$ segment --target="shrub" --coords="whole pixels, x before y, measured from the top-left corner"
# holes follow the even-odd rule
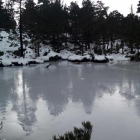
[[[20,56],[20,50],[16,50],[12,53],[16,56]]]
[[[102,55],[103,51],[102,51],[101,47],[97,46],[95,46],[94,49],[95,54]]]
[[[90,122],[89,121],[87,122],[82,122],[82,128],[78,128],[74,127],[74,130],[70,132],[65,133],[63,136],[59,136],[58,138],[55,136],[53,136],[53,140],[90,140],[91,138],[92,130],[92,126]]]

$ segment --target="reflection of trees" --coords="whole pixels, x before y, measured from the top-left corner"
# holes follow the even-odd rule
[[[10,92],[12,85],[13,87],[13,82],[11,82],[12,80],[13,75],[11,74],[10,69],[6,68],[7,69],[1,68],[0,71],[0,116],[5,114],[6,112],[6,108],[9,104]]]
[[[65,107],[68,102],[67,98],[66,98],[63,96],[58,96],[56,97],[57,96],[53,97],[56,99],[53,99],[50,97],[51,98],[47,97],[47,101],[48,109],[49,110],[51,115],[57,116],[58,115],[64,111]]]
[[[122,77],[123,77],[119,83],[118,85],[119,85],[121,95],[125,97],[127,99],[131,99],[137,97],[135,96],[140,96],[140,91],[139,93],[140,89],[140,79],[138,75],[140,74],[140,73],[139,71],[135,71],[135,69],[130,68],[128,69],[124,68],[123,72],[122,70],[121,70],[123,74]],[[128,70],[130,69],[130,71]]]
[[[63,71],[59,69],[59,67],[56,69],[45,69],[45,72],[43,69],[39,69],[33,70],[31,74],[29,75],[28,84],[31,87],[29,96],[34,100],[36,100],[41,97],[42,98],[47,102],[48,109],[50,112],[50,114],[55,115],[55,116],[59,114],[63,111],[65,107],[68,102],[68,100],[67,91],[66,91],[68,83],[67,70],[63,70]],[[38,73],[38,75],[35,74]],[[39,74],[39,78],[38,76]]]
[[[95,99],[99,97],[100,98],[106,93],[113,94],[114,91],[109,88],[106,83],[103,79],[106,78],[106,75],[101,75],[104,73],[102,72],[101,74],[99,70],[96,70],[96,68],[100,68],[100,65],[96,67],[90,67],[84,66],[86,67],[80,67],[69,71],[69,78],[70,80],[69,87],[72,87],[69,94],[71,95],[73,101],[76,102],[82,102],[86,113],[89,114],[91,114],[93,105]],[[102,66],[101,69],[102,70],[104,71],[106,68],[106,66]]]
[[[93,105],[96,98],[100,98],[104,95],[107,94],[112,95],[117,91],[121,93],[125,93],[125,91],[134,91],[135,88],[135,92],[139,90],[138,85],[139,84],[134,84],[133,80],[136,78],[138,82],[139,81],[136,77],[136,75],[129,77],[128,76],[131,72],[121,69],[114,67],[108,67],[108,65],[99,65],[87,66],[86,64],[78,65],[67,65],[67,67],[60,65],[55,66],[53,63],[54,67],[53,68],[48,70],[49,69],[37,68],[33,69],[26,75],[28,78],[28,86],[31,87],[30,90],[29,95],[32,100],[38,100],[41,96],[45,101],[46,99],[47,105],[51,115],[57,115],[63,112],[68,102],[68,98],[71,97],[73,102],[81,102],[83,103],[83,107],[86,113],[91,114]],[[134,94],[134,92],[132,93],[130,94]]]
[[[36,107],[32,100],[31,100],[28,95],[29,90],[25,81],[24,72],[21,70],[19,70],[15,81],[15,89],[13,89],[13,94],[16,94],[17,96],[17,100],[15,101],[14,99],[13,105],[14,103],[13,108],[13,110],[17,112],[18,116],[18,120],[21,122],[21,126],[22,125],[24,130],[31,130],[31,127],[36,120],[35,111],[36,111]]]
[[[109,67],[106,65],[94,65],[91,67],[80,67],[72,71],[73,70],[70,70],[69,77],[70,80],[69,87],[72,87],[70,91],[70,93],[74,102],[82,102],[86,112],[89,113],[91,113],[94,101],[97,98],[99,98],[106,94],[112,95],[117,91],[119,95],[119,92],[128,99],[130,99],[140,94],[140,84],[139,82],[140,80],[138,76],[139,72],[133,72],[130,70],[129,69],[127,70],[117,67]]]
[[[135,104],[137,111],[138,115],[140,116],[140,98],[135,100]]]
[[[3,87],[7,87],[1,89],[0,100],[0,105],[6,107],[9,97],[10,97],[14,104],[13,109],[17,112],[19,121],[25,125],[29,125],[32,126],[36,120],[35,111],[37,106],[35,105],[39,98],[45,99],[50,114],[55,116],[63,112],[68,102],[70,97],[73,102],[81,102],[86,113],[91,114],[95,99],[103,97],[106,94],[113,95],[116,91],[129,100],[136,97],[138,95],[140,95],[140,86],[138,72],[136,71],[133,72],[119,67],[120,66],[95,65],[87,66],[86,64],[76,65],[71,64],[66,66],[64,65],[59,65],[55,66],[56,62],[48,69],[41,67],[33,67],[26,69],[16,69],[15,75],[13,77],[9,76],[12,79],[0,79],[0,82]],[[137,104],[137,109],[140,110],[138,102]],[[11,82],[14,78],[15,83]],[[2,75],[4,75],[1,70],[0,73]],[[9,91],[13,93],[10,96]],[[7,73],[10,71],[3,70]]]
[[[140,115],[140,76],[139,78],[140,72],[140,65],[132,65],[132,68],[131,65],[125,65],[123,66],[122,64],[121,69],[120,68],[118,69],[113,69],[115,70],[121,75],[122,79],[119,81],[118,82],[118,88],[120,92],[121,95],[126,98],[126,99],[132,101],[129,103],[134,103],[134,104],[139,115]]]

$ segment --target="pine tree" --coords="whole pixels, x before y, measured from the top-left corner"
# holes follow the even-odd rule
[[[37,55],[37,56],[41,55],[39,53],[40,51],[39,50],[40,46],[39,45],[41,42],[42,41],[41,38],[40,30],[39,30],[41,26],[40,27],[39,21],[40,23],[39,16],[39,11],[38,13],[37,8],[33,0],[27,0],[25,3],[25,8],[22,13],[23,25],[23,31],[30,37],[31,41],[33,44],[35,52]]]
[[[80,128],[74,127],[74,130],[70,132],[65,133],[63,136],[59,136],[58,138],[55,136],[53,136],[53,140],[90,140],[91,138],[92,131],[93,127],[89,121],[87,122],[82,122],[82,128]]]
[[[140,0],[139,3],[137,6],[138,6],[137,11],[137,13],[140,13]]]
[[[92,37],[91,38],[92,34],[93,26],[94,22],[96,13],[95,12],[95,5],[89,0],[83,0],[82,5],[83,6],[80,11],[80,23],[81,31],[81,35],[83,35],[82,39],[84,44],[85,44],[85,49],[87,49],[85,50],[90,49],[90,43],[92,43],[92,39],[91,41]]]
[[[128,45],[130,49],[131,54],[135,53],[134,50],[135,36],[135,32],[138,21],[139,22],[138,18],[139,17],[133,14],[129,14],[126,18],[125,16],[124,23],[125,37],[124,35],[125,39],[125,41]]]
[[[53,46],[54,50],[56,50],[58,53],[61,49],[62,43],[62,37],[66,32],[65,30],[68,24],[67,12],[66,7],[62,5],[61,0],[57,0],[53,3],[51,3],[50,8],[50,12],[49,16],[50,22],[49,28],[51,31],[50,30],[50,35],[52,38],[51,37],[51,42]]]
[[[107,22],[108,16],[107,11],[109,7],[106,7],[102,1],[97,1],[97,5],[96,7],[97,11],[96,14],[97,12],[96,25],[96,39],[95,41],[97,46],[96,51],[97,52],[101,55],[103,52],[105,56],[106,54],[106,42],[108,42],[108,27]]]
[[[109,39],[111,43],[111,54],[113,50],[113,45],[115,41],[115,40],[122,39],[120,37],[123,31],[122,28],[123,15],[122,15],[117,11],[116,10],[112,12],[108,15],[107,22],[109,35]]]
[[[19,26],[20,40],[20,56],[23,57],[24,57],[23,43],[23,35],[22,37],[23,32],[22,29],[23,31],[22,18],[22,5],[23,1],[21,0],[13,0],[11,1],[15,2],[19,4],[19,11],[18,9],[19,17]]]
[[[140,19],[139,22],[137,26],[136,35],[136,44],[138,52],[139,54],[139,50],[140,46],[139,48],[140,44]],[[137,11],[137,13],[140,13],[140,0],[139,3],[137,6],[138,6]]]
[[[3,2],[0,0],[0,28],[3,29],[7,30],[12,29],[14,29],[16,25],[16,23],[14,19],[13,13],[11,9],[7,10],[9,9],[5,9],[7,8],[3,6]]]
[[[77,3],[75,2],[71,2],[71,4],[69,8],[69,12],[70,10],[69,15],[70,30],[69,32],[72,38],[75,42],[76,43],[79,37],[78,37],[80,32],[79,29],[80,23],[79,19],[79,15],[80,9]]]

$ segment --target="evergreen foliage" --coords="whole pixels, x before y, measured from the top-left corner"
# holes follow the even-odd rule
[[[140,13],[140,0],[139,3],[137,6],[138,6],[137,11],[137,13]]]
[[[74,127],[74,130],[72,132],[68,132],[63,135],[65,136],[59,136],[59,137],[58,139],[55,135],[53,138],[53,140],[90,140],[91,138],[92,130],[92,126],[90,122],[82,122],[82,128],[78,128]]]
[[[68,7],[61,2],[61,0],[38,0],[38,4],[34,3],[34,0],[27,0],[22,2],[22,0],[12,0],[7,3],[4,8],[1,0],[0,3],[0,28],[10,28],[15,27],[15,23],[13,9],[13,2],[18,2],[20,5],[19,12],[20,16],[19,21],[20,34],[21,50],[21,56],[23,56],[23,52],[22,31],[27,34],[31,39],[36,52],[39,57],[39,48],[40,48],[39,44],[42,42],[47,44],[51,44],[54,51],[60,52],[69,42],[74,44],[78,50],[80,50],[82,56],[85,51],[93,49],[91,44],[95,44],[95,51],[99,54],[114,53],[118,53],[118,49],[122,49],[122,54],[126,44],[130,49],[130,53],[135,53],[134,49],[135,50],[139,51],[140,39],[140,18],[131,11],[125,18],[119,11],[113,11],[109,13],[108,12],[109,7],[105,5],[102,1],[97,1],[97,3],[93,2],[90,0],[83,0],[81,8],[76,2],[71,2],[70,6]],[[138,12],[140,12],[140,1],[138,7]],[[116,41],[121,42],[116,44]],[[117,48],[114,49],[114,46],[117,46]],[[23,8],[21,7],[24,2]]]
[[[9,3],[8,2],[4,8],[4,6],[2,0],[0,0],[0,29],[6,30],[13,29],[14,29],[16,25],[15,19],[14,21],[14,16],[12,4],[11,7]]]
[[[14,11],[19,14],[18,23],[19,23],[19,27],[20,39],[20,56],[23,57],[24,57],[24,53],[23,44],[23,25],[22,21],[23,23],[22,14],[22,10],[23,0],[10,0],[14,3],[18,3],[19,7],[17,11]]]

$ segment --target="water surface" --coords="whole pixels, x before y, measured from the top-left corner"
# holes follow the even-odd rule
[[[46,64],[41,65],[24,67],[2,68],[0,70],[0,118],[3,122],[3,128],[0,132],[0,139],[13,140],[50,140],[54,134],[59,135],[63,134],[67,131],[73,130],[73,126],[81,127],[81,122],[90,120],[93,126],[92,140],[140,140],[140,63],[131,63],[110,65],[106,64],[98,64],[84,63],[79,65],[72,63],[63,61],[61,62],[52,63],[49,69],[45,68]]]

